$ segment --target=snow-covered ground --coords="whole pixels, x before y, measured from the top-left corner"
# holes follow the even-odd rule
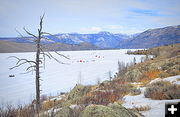
[[[146,117],[164,117],[165,115],[165,103],[174,102],[180,102],[180,99],[170,100],[153,100],[149,98],[145,98],[144,95],[145,87],[142,87],[141,90],[142,93],[140,95],[132,96],[128,95],[124,97],[125,104],[124,102],[123,106],[127,108],[131,108],[145,106],[150,106],[151,108],[150,110],[146,111],[142,111],[142,114]],[[176,76],[170,77],[162,79],[160,79],[158,78],[150,82],[151,83],[157,82],[162,80],[169,81],[172,83],[176,84],[180,84],[180,79],[179,81],[180,75],[178,75]]]
[[[127,63],[132,62],[135,56],[137,62],[140,62],[141,55],[129,55],[125,54],[128,50],[99,50],[95,51],[65,51],[59,52],[71,58],[67,60],[55,54],[53,55],[58,59],[68,64],[60,64],[53,60],[46,58],[46,68],[41,70],[41,77],[42,79],[41,84],[42,94],[55,95],[59,92],[64,92],[68,91],[73,88],[78,81],[84,84],[95,84],[99,78],[102,81],[108,79],[109,75],[109,71],[111,71],[113,76],[117,72],[118,64],[118,60]],[[25,58],[29,59],[34,60],[36,54],[31,52],[29,53],[1,53],[0,56],[0,102],[4,101],[5,102],[10,101],[14,103],[25,103],[29,102],[34,99],[35,89],[35,73],[20,74],[26,72],[25,69],[28,66],[24,66],[11,70],[8,69],[16,64],[16,59],[10,58],[12,59],[6,59],[10,56],[16,56],[20,58]],[[15,77],[9,77],[9,75],[15,75]]]

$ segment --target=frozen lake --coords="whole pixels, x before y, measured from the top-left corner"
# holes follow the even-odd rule
[[[41,71],[42,73],[40,75],[42,80],[41,83],[42,94],[52,95],[56,95],[57,93],[69,91],[71,89],[77,84],[81,76],[81,84],[93,84],[97,83],[97,79],[100,79],[102,81],[107,80],[109,76],[109,71],[111,71],[113,76],[118,69],[118,61],[122,61],[126,63],[132,62],[135,56],[137,62],[140,62],[141,55],[130,55],[124,54],[128,51],[125,49],[121,50],[107,50],[85,51],[63,51],[59,52],[67,56],[71,59],[69,60],[65,59],[55,54],[52,54],[58,59],[68,64],[60,64],[53,60],[46,58],[46,66],[44,70],[42,67]],[[32,60],[35,58],[35,53],[31,52],[29,53],[1,53],[0,56],[0,102],[4,102],[19,103],[25,103],[29,102],[34,99],[35,89],[35,73],[24,74],[27,66],[23,66],[9,71],[9,68],[14,66],[17,60],[13,58],[7,58],[10,56],[16,56],[20,58],[26,58]],[[12,73],[16,77],[9,77]]]

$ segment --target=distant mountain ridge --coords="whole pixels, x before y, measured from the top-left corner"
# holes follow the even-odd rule
[[[53,50],[60,51],[67,51],[84,50],[97,50],[101,49],[89,43],[81,43],[77,45],[73,44],[75,45],[70,44],[58,43],[47,43],[49,44],[44,44],[45,49],[43,50],[46,51],[55,51]],[[0,53],[4,53],[21,52],[34,52],[36,51],[36,47],[35,44],[29,43],[20,43],[8,41],[0,40]]]
[[[144,32],[132,35],[119,34],[115,34],[108,32],[105,31],[94,34],[85,34],[73,33],[69,33],[55,34],[55,36],[47,36],[45,37],[51,40],[48,40],[42,39],[42,43],[47,44],[54,44],[58,43],[59,47],[55,46],[60,50],[72,50],[97,49],[104,49],[123,48],[150,48],[158,46],[180,43],[180,25],[176,25],[178,26],[170,26],[162,28],[151,29],[144,31]],[[25,38],[0,38],[0,42],[2,40],[17,43],[29,43],[29,44],[33,43],[33,39],[30,40]]]
[[[73,33],[69,33],[55,34],[55,36],[48,36],[46,37],[53,41],[42,40],[42,42],[47,43],[59,43],[70,44],[74,44],[89,43],[100,48],[117,48],[119,42],[123,42],[128,39],[130,38],[130,36],[122,34],[113,34],[109,32],[100,32],[96,34],[85,34]],[[20,43],[32,43],[32,41],[25,38],[0,38],[0,40],[4,40],[9,41]]]
[[[152,29],[147,30],[141,33],[133,38],[127,42],[125,43],[121,43],[119,46],[119,47],[124,48],[150,48],[160,46],[172,44],[180,43],[180,25],[176,25],[178,26],[170,26],[162,28]]]

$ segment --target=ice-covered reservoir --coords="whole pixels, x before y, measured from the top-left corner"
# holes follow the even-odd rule
[[[102,81],[107,80],[109,76],[109,70],[113,76],[118,69],[118,61],[122,61],[126,63],[131,62],[136,58],[136,62],[140,62],[141,55],[130,55],[124,54],[128,51],[125,48],[120,50],[104,50],[82,51],[61,51],[60,53],[65,55],[71,59],[68,60],[55,54],[53,54],[57,59],[68,64],[60,64],[55,61],[51,59],[46,58],[46,65],[45,69],[41,68],[41,73],[40,75],[42,80],[41,83],[42,94],[55,95],[60,92],[64,92],[68,91],[74,87],[77,83],[81,77],[81,84],[95,84],[99,78]],[[32,60],[36,59],[35,58],[35,53],[31,52],[27,53],[1,53],[0,56],[0,101],[6,102],[17,103],[27,103],[34,99],[35,89],[35,73],[24,74],[27,66],[23,66],[12,70],[9,70],[10,67],[14,66],[17,60],[13,58],[8,59],[9,56],[16,56],[20,58],[24,58]],[[15,75],[15,77],[9,77],[9,75]]]

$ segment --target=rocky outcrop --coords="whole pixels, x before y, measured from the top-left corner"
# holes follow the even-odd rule
[[[91,105],[87,106],[83,112],[81,113],[81,117],[136,117],[136,115],[132,112],[120,105],[116,103],[112,104],[111,104],[107,106],[99,105]]]

